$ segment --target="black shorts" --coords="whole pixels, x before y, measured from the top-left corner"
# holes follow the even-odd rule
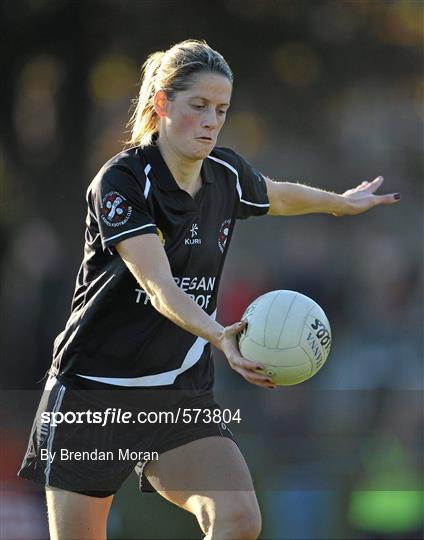
[[[155,491],[142,473],[148,462],[159,457],[162,453],[199,439],[214,436],[233,438],[232,432],[226,423],[220,407],[214,400],[211,392],[189,393],[168,399],[169,394],[165,393],[159,398],[157,393],[152,401],[150,392],[143,389],[131,394],[131,400],[122,399],[112,391],[78,390],[67,387],[58,379],[49,379],[39,405],[32,429],[27,451],[18,476],[52,487],[98,497],[106,497],[116,493],[133,469],[139,476],[140,490],[144,492]],[[135,395],[137,406],[133,405]]]

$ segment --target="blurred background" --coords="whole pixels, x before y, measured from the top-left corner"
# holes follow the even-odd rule
[[[360,217],[309,216],[284,218],[253,218],[237,225],[221,286],[219,318],[224,324],[238,320],[248,303],[259,294],[274,289],[294,289],[312,297],[324,308],[332,325],[334,344],[329,360],[317,377],[301,385],[270,392],[249,386],[216,354],[218,398],[223,406],[241,409],[243,422],[233,427],[253,474],[264,516],[262,539],[276,539],[421,538],[423,522],[423,303],[422,284],[424,63],[423,50],[424,7],[422,1],[184,0],[1,0],[0,5],[2,95],[0,137],[0,346],[3,375],[1,381],[1,539],[47,538],[47,529],[42,489],[16,477],[42,387],[41,380],[50,364],[52,341],[67,320],[76,274],[82,257],[86,187],[102,164],[124,146],[130,101],[136,96],[141,64],[149,53],[188,38],[204,39],[225,56],[236,75],[232,107],[219,144],[233,147],[269,177],[301,182],[340,192],[379,175],[386,177],[382,192],[402,192],[401,205],[380,207]],[[139,495],[134,475],[115,498],[109,522],[109,538],[200,538],[194,518],[153,495]]]

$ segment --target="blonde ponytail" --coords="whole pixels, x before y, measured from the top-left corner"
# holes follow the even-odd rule
[[[145,146],[150,144],[153,136],[158,130],[156,113],[154,109],[154,97],[157,90],[156,84],[157,73],[160,67],[163,57],[165,53],[161,51],[150,54],[142,68],[142,81],[139,94],[134,111],[128,124],[131,129],[131,138],[127,144]]]
[[[233,74],[227,63],[220,53],[214,50],[204,41],[192,40],[186,40],[173,46],[165,52],[161,51],[151,54],[143,65],[140,91],[138,98],[134,103],[135,108],[127,127],[131,128],[131,137],[127,144],[133,146],[139,145],[143,147],[152,143],[153,136],[159,131],[158,117],[154,109],[154,96],[159,89],[164,90],[169,100],[174,99],[176,92],[186,90],[192,82],[195,75],[201,72],[217,73],[226,77],[233,83]]]

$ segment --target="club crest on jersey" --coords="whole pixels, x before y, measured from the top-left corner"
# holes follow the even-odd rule
[[[132,207],[128,205],[125,198],[116,191],[111,191],[105,195],[102,201],[102,208],[101,219],[107,226],[116,227],[124,225],[130,218],[132,211]]]
[[[230,228],[231,223],[231,219],[226,219],[221,225],[218,237],[218,246],[222,254],[224,252]]]

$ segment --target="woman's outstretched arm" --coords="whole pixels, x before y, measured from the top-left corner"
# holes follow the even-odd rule
[[[400,201],[400,193],[381,195],[374,195],[383,182],[384,177],[380,176],[370,182],[365,181],[356,187],[348,190],[341,194],[337,194],[300,184],[287,182],[276,182],[266,177],[266,181],[270,206],[269,215],[297,215],[313,213],[326,213],[338,216],[359,214],[366,211],[375,206],[382,204],[392,204]]]

